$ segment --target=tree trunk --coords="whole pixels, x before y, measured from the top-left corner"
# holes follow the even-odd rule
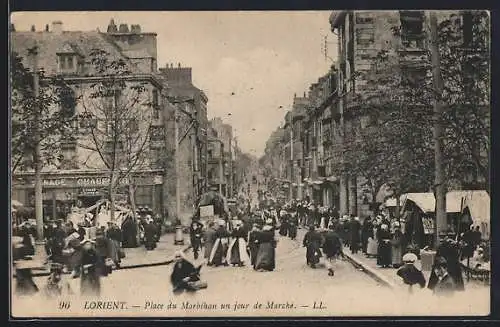
[[[131,181],[129,184],[129,196],[132,212],[133,210],[133,215],[135,221],[136,218],[135,214],[136,210],[135,195],[135,186],[133,182]]]
[[[114,208],[115,202],[115,175],[114,170],[111,174],[109,190],[110,213],[110,221],[114,222],[115,220],[115,206]]]

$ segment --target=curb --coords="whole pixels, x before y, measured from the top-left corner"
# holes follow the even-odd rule
[[[349,263],[350,263],[357,268],[360,269],[369,276],[376,281],[387,287],[394,289],[398,286],[394,284],[385,277],[380,274],[374,269],[373,268],[368,266],[359,260],[351,256],[351,254],[344,252],[344,258],[346,258]]]
[[[380,274],[374,269],[361,262],[361,261],[353,257],[349,254],[344,252],[344,256],[352,265],[361,270],[373,279],[387,287],[394,289],[398,287],[395,285]]]
[[[174,259],[172,258],[165,261],[158,261],[149,263],[133,264],[121,266],[118,268],[113,269],[115,270],[121,270],[132,269],[157,266],[168,265],[174,261]],[[32,273],[32,277],[43,277],[50,276],[50,272],[44,271],[42,272],[34,272]],[[180,251],[185,252],[192,248],[192,246],[191,245],[187,245]],[[62,273],[67,275],[72,273],[70,271]],[[13,277],[16,278],[15,272],[15,268],[14,267],[14,272]]]

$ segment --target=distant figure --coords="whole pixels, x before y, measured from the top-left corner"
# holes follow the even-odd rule
[[[210,254],[215,243],[217,238],[216,231],[214,228],[215,223],[211,220],[208,224],[208,228],[204,231],[203,235],[204,245],[204,258],[208,261],[210,257]]]
[[[326,264],[327,266],[329,276],[334,276],[334,269],[333,265],[338,256],[342,254],[342,244],[340,238],[335,231],[335,227],[332,223],[329,226],[329,231],[325,234],[323,246],[323,251],[325,255],[327,262]]]
[[[274,237],[274,230],[273,223],[272,219],[267,219],[262,231],[258,233],[258,239],[259,247],[256,259],[255,266],[256,271],[273,271],[275,268],[275,255],[276,241]]]
[[[320,234],[316,231],[314,226],[310,226],[309,231],[305,235],[303,242],[303,246],[306,247],[306,261],[307,265],[311,266],[311,268],[315,268],[315,265],[319,262],[322,255],[320,249],[322,240]]]
[[[255,269],[255,267],[256,259],[259,248],[259,238],[258,238],[260,231],[258,227],[258,224],[254,223],[252,229],[249,233],[248,238],[248,247],[250,254],[251,264],[254,269]]]

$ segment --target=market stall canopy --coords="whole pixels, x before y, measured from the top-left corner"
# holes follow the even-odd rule
[[[475,224],[485,223],[490,224],[490,198],[489,194],[485,191],[475,191],[471,192],[463,197],[462,204],[461,212],[468,208],[472,219]]]
[[[447,213],[458,213],[462,212],[463,206],[462,208],[462,203],[464,198],[469,198],[471,199],[475,197],[480,197],[484,196],[484,194],[488,195],[486,191],[476,190],[462,190],[458,191],[451,191],[446,194],[446,207]]]
[[[23,203],[22,203],[19,201],[12,199],[11,202],[11,206],[14,208],[20,207],[24,206]]]
[[[435,211],[435,199],[433,193],[427,192],[429,193],[408,193],[404,194],[400,197],[401,201],[401,209],[404,210],[408,200],[412,201],[416,205],[425,213],[431,213]]]

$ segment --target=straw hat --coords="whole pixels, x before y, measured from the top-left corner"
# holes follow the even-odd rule
[[[417,257],[414,253],[407,253],[402,257],[403,262],[408,263],[412,263],[416,262],[418,258]]]

